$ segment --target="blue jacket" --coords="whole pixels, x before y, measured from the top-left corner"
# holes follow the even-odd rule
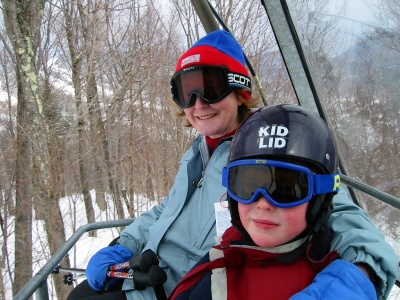
[[[118,243],[126,247],[134,254],[139,254],[148,249],[155,251],[160,259],[160,266],[164,268],[168,277],[164,287],[168,296],[179,281],[210,249],[215,243],[216,230],[214,208],[214,203],[225,200],[226,189],[222,185],[222,168],[226,165],[229,153],[230,139],[222,141],[210,157],[204,136],[199,135],[194,142],[192,147],[182,157],[174,183],[169,193],[163,200],[161,204],[144,213],[125,229],[121,233]],[[329,224],[336,232],[332,244],[332,248],[337,250],[342,258],[351,262],[366,262],[377,272],[379,279],[378,288],[380,295],[388,295],[395,280],[397,257],[380,232],[370,221],[365,213],[348,198],[346,194],[342,189],[334,198],[334,210]],[[133,290],[132,280],[126,280],[124,286],[128,300],[156,299],[152,287],[144,290]],[[342,214],[342,210],[346,210],[346,214]],[[349,232],[347,230],[357,228]]]

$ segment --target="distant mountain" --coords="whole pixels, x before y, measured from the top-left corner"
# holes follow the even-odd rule
[[[399,40],[399,34],[384,32],[377,30],[368,34],[360,35],[356,43],[338,56],[332,59],[332,65],[342,64],[345,60],[347,67],[343,71],[341,81],[343,83],[349,83],[360,87],[368,85],[368,89],[376,88],[375,94],[380,98],[395,100],[398,104],[400,95],[400,46],[395,42]]]

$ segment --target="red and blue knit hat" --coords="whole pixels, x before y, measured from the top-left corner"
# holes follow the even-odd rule
[[[188,67],[195,66],[226,66],[231,72],[239,74],[249,78],[249,83],[250,81],[249,74],[246,65],[243,51],[240,45],[229,32],[221,30],[217,30],[205,36],[198,41],[181,56],[178,61],[176,67],[175,72],[178,72]]]

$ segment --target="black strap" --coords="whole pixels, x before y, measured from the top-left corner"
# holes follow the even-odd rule
[[[187,169],[188,187],[185,202],[189,200],[197,187],[198,183],[201,178],[203,169],[203,162],[201,156],[200,149],[199,149],[201,141],[201,136],[197,137],[192,146],[193,153],[193,157],[192,158],[187,164]]]
[[[154,287],[154,290],[157,300],[166,300],[167,298],[165,291],[163,287],[164,286],[156,286],[158,287]]]

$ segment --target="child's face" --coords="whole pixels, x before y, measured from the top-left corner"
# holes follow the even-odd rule
[[[276,206],[270,202],[261,193],[257,193],[258,200],[245,204],[238,201],[238,210],[241,222],[244,228],[256,244],[261,247],[268,248],[275,247],[284,244],[300,235],[307,227],[306,214],[309,202],[306,202],[300,205],[282,208]],[[279,203],[284,204],[290,203],[294,200],[299,200],[306,196],[308,192],[308,179],[303,177],[304,173],[289,168],[281,167],[266,167],[259,165],[255,167],[251,166],[241,167],[239,171],[231,174],[232,184],[236,190],[240,190],[241,194],[246,196],[253,195],[259,188],[263,188],[273,200]],[[313,173],[315,173],[315,169],[299,161],[285,160],[284,162],[308,168]]]
[[[281,245],[291,240],[304,231],[307,225],[306,218],[306,213],[308,205],[308,202],[301,205],[289,208],[278,208],[269,203],[267,199],[262,196],[259,200],[249,204],[238,203],[238,209],[242,225],[251,237],[254,242],[260,247],[269,248]]]

